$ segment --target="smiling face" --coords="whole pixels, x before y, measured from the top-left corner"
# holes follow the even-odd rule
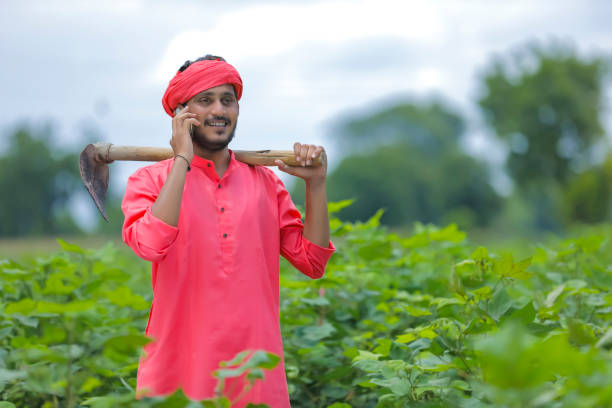
[[[187,103],[189,110],[197,115],[201,125],[194,128],[193,137],[194,144],[205,151],[212,152],[222,150],[228,145],[233,138],[235,132],[239,110],[238,102],[236,98],[234,89],[232,85],[224,84],[201,92],[190,99]]]

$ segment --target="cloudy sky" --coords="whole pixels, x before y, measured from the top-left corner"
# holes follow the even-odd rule
[[[290,149],[294,141],[326,145],[332,163],[341,156],[330,139],[328,128],[351,111],[376,112],[393,100],[406,97],[421,99],[440,94],[472,121],[468,146],[475,154],[490,153],[491,146],[481,141],[486,132],[479,128],[475,100],[478,91],[478,75],[495,54],[504,55],[531,40],[572,42],[581,55],[612,54],[612,2],[604,0],[577,1],[410,1],[406,0],[274,1],[135,0],[111,1],[89,0],[26,0],[22,2],[0,0],[0,87],[2,91],[0,125],[2,138],[20,121],[35,123],[53,120],[61,144],[79,147],[83,132],[97,132],[99,139],[117,144],[168,146],[171,124],[161,105],[161,97],[169,80],[184,61],[209,53],[223,56],[239,70],[245,84],[236,139],[231,146],[236,149]],[[111,172],[116,189],[123,190],[127,176],[139,165],[114,165]],[[605,117],[608,130],[612,128],[610,109]]]

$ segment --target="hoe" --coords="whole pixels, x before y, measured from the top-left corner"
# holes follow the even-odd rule
[[[106,221],[108,220],[105,210],[105,200],[109,182],[109,169],[108,164],[114,161],[159,161],[175,157],[171,148],[118,146],[107,143],[96,143],[87,145],[80,154],[79,167],[82,180],[98,209]],[[280,160],[289,165],[294,166],[298,165],[293,151],[273,150],[263,150],[259,151],[234,151],[235,159],[250,165],[276,166],[275,160]],[[319,166],[326,158],[324,153],[313,161],[311,166]]]

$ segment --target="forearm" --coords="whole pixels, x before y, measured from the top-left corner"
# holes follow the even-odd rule
[[[329,220],[325,180],[318,183],[312,183],[306,182],[304,237],[316,245],[326,248],[328,247],[330,239]]]
[[[163,186],[161,189],[158,197],[151,209],[152,214],[167,224],[175,227],[178,226],[178,222],[184,186],[188,164],[186,160],[179,157],[174,160],[173,165]]]

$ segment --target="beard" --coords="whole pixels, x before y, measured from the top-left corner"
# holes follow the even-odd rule
[[[192,138],[193,143],[202,149],[206,151],[213,152],[219,151],[225,149],[233,139],[235,134],[237,123],[237,118],[230,132],[224,140],[220,140],[214,141],[208,140],[204,132],[197,128],[195,128],[193,133]],[[229,123],[230,123],[229,119],[223,118]]]

